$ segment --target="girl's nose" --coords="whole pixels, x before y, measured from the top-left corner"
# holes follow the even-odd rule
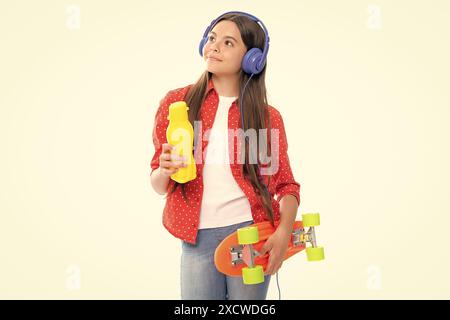
[[[219,52],[218,48],[216,43],[214,43],[210,45],[210,48],[212,51]]]

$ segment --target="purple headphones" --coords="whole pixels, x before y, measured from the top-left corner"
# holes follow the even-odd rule
[[[238,11],[229,11],[219,16],[218,18],[214,19],[205,31],[199,45],[199,53],[203,58],[203,47],[207,42],[209,33],[220,19],[225,15],[230,13],[234,13],[245,16],[260,24],[265,34],[265,43],[263,52],[258,48],[252,48],[248,50],[244,57],[242,61],[242,68],[245,73],[250,74],[259,74],[264,68],[269,47],[270,38],[269,37],[268,32],[262,21],[256,17],[250,14],[244,12]]]

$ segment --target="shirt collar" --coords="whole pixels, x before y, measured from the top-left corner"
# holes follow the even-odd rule
[[[215,92],[214,84],[212,80],[212,77],[211,77],[208,82],[206,90],[206,95],[209,95],[207,94],[211,91],[210,90],[214,89]],[[239,96],[237,99],[233,102],[237,102],[239,100]]]
[[[214,89],[214,85],[212,79],[212,77],[211,77],[208,82],[207,88],[206,90],[206,94],[208,94],[211,89]]]

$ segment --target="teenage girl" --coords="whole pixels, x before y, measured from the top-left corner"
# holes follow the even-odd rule
[[[265,80],[266,60],[269,44],[268,31],[259,19],[247,13],[232,10],[215,19],[206,30],[199,46],[199,52],[205,62],[206,70],[195,84],[169,91],[161,101],[155,117],[153,136],[155,152],[151,162],[151,183],[157,193],[167,195],[163,216],[163,224],[170,233],[181,240],[181,299],[266,299],[271,275],[278,272],[287,249],[300,200],[300,185],[293,177],[287,153],[287,141],[283,120],[279,112],[267,103]],[[267,241],[260,254],[269,253],[269,262],[265,272],[265,281],[257,285],[244,285],[241,277],[230,277],[218,272],[214,264],[214,252],[219,243],[227,236],[242,227],[269,219],[277,230]],[[169,123],[167,119],[169,104],[181,100],[186,101],[189,108],[189,120],[195,129],[194,154],[197,171],[197,178],[184,184],[172,180],[170,176],[186,165],[187,160],[175,156],[174,146],[167,143],[166,130]],[[264,163],[255,155],[251,146],[256,141],[259,148],[266,142],[270,151],[270,164]],[[234,135],[237,130],[257,132],[253,138],[238,144]]]

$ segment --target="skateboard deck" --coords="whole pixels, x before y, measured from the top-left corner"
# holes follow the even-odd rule
[[[215,251],[214,259],[215,265],[218,271],[229,276],[242,276],[242,269],[250,265],[251,255],[252,250],[250,250],[248,245],[239,245],[237,231],[236,231],[225,238],[218,246]],[[263,255],[258,254],[266,241],[275,231],[280,221],[275,222],[275,227],[268,221],[258,223],[245,227],[257,227],[259,236],[259,242],[252,244],[255,253],[253,263],[255,265],[261,265],[266,272],[270,252]],[[306,244],[303,240],[304,234],[303,221],[295,221],[293,228],[292,235],[288,245],[288,248],[283,261],[306,248]]]

